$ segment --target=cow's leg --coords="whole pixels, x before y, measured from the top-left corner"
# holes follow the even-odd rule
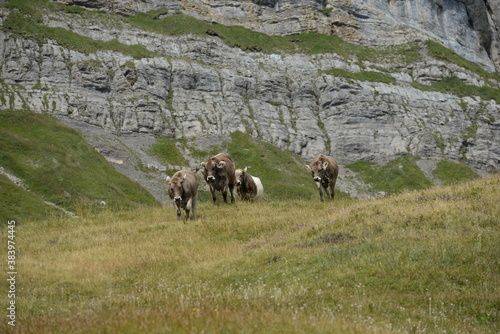
[[[223,199],[225,203],[229,203],[227,201],[227,197],[228,187],[227,186],[223,187],[223,188],[221,192],[222,192]]]
[[[320,199],[323,203],[324,200],[323,195],[322,186],[320,182],[316,182],[317,186],[319,191]]]
[[[229,187],[231,198],[231,203],[235,203],[234,192],[233,194],[234,189],[234,185],[231,186],[230,184]]]
[[[336,181],[330,183],[331,193],[331,199],[333,202],[335,195],[335,185]]]
[[[330,184],[324,186],[324,189],[326,193],[326,195],[329,200],[333,200],[333,188],[331,187],[331,183],[328,183]]]
[[[181,209],[179,204],[177,202],[175,206],[176,207],[177,219],[179,222],[181,219]]]
[[[189,199],[186,204],[186,209],[185,207],[186,215],[186,220],[190,219],[189,218],[189,215],[192,208],[192,203],[193,203],[192,199]],[[194,212],[193,210],[193,214],[194,216]],[[193,219],[193,217],[190,218]]]
[[[326,197],[328,200],[331,199],[331,195],[329,190],[329,186],[327,186],[323,185],[323,189],[325,194],[326,194]]]
[[[210,185],[210,190],[211,192],[214,205],[216,204],[216,199],[217,201],[216,194],[215,190],[212,185]]]
[[[192,201],[192,207],[191,205],[192,209],[191,220],[197,219],[196,218],[196,198],[193,198]]]

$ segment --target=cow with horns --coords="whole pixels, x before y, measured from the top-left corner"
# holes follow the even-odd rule
[[[337,163],[334,158],[330,156],[320,155],[310,166],[306,166],[311,172],[313,179],[317,185],[321,201],[324,201],[324,198],[322,188],[324,189],[330,199],[334,201],[335,194],[334,190],[337,178],[339,171],[339,167]]]
[[[222,153],[213,156],[206,161],[201,163],[201,167],[203,168],[203,174],[205,180],[209,186],[212,195],[213,203],[217,204],[216,190],[221,192],[225,203],[228,203],[227,198],[228,191],[230,193],[231,199],[231,203],[235,202],[233,191],[236,183],[235,176],[235,166],[233,161],[229,155]]]
[[[241,200],[248,201],[254,201],[254,199],[260,199],[263,195],[263,186],[260,178],[251,175],[247,172],[248,166],[243,169],[235,169],[236,184],[237,192]]]
[[[199,184],[196,174],[190,170],[182,170],[175,173],[171,178],[167,176],[166,180],[168,184],[167,191],[170,198],[174,200],[174,205],[177,212],[177,220],[181,220],[181,209],[184,209],[186,213],[186,220],[190,218],[193,219],[192,220],[196,218],[196,210],[197,192]],[[192,212],[191,218],[189,217],[191,210]]]

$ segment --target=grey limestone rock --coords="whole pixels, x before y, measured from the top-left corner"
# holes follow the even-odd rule
[[[166,12],[180,12],[206,21],[229,25],[239,25],[271,35],[290,35],[305,32],[317,32],[325,34],[335,34],[348,41],[374,46],[402,44],[407,42],[431,38],[442,42],[448,47],[466,58],[492,71],[500,65],[499,45],[500,41],[500,0],[492,0],[387,1],[373,0],[328,0],[324,1],[312,0],[289,0],[263,1],[251,0],[235,1],[223,0],[211,1],[199,0],[181,1],[149,0],[139,1],[121,0],[117,1],[91,0],[58,0],[58,2],[86,7],[103,11],[127,15],[165,8]]]

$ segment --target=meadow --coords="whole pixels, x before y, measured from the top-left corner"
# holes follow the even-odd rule
[[[18,110],[0,110],[0,165],[4,170],[20,179],[23,185],[22,187],[17,186],[4,175],[0,173],[0,212],[3,217],[22,221],[64,215],[62,211],[46,204],[47,200],[78,215],[89,210],[97,211],[101,210],[100,202],[105,201],[107,207],[118,211],[143,206],[160,206],[159,202],[142,186],[116,171],[113,166],[86,141],[80,133],[63,125],[54,116]]]
[[[177,222],[174,207],[139,208],[130,211],[90,213],[77,219],[55,217],[44,220],[18,221],[16,228],[17,258],[17,326],[11,329],[4,316],[0,325],[0,332],[25,333],[402,333],[498,333],[500,329],[500,239],[499,174],[447,186],[407,192],[382,199],[358,200],[343,198],[337,201],[320,203],[319,199],[268,199],[262,202],[212,205],[208,200],[199,204],[197,221]],[[0,298],[2,306],[8,304],[6,292]],[[2,280],[0,289],[5,292],[8,288],[6,280]],[[2,245],[6,245],[6,233],[2,233]]]

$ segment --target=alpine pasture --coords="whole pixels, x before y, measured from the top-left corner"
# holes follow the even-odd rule
[[[0,331],[18,333],[398,333],[494,333],[499,331],[500,291],[499,175],[487,177],[452,185],[402,193],[382,199],[356,200],[341,198],[333,202],[316,199],[265,200],[260,202],[213,205],[210,201],[199,202],[197,220],[177,222],[174,207],[151,207],[122,211],[105,210],[75,219],[59,217],[21,222],[16,226],[18,287],[17,296],[17,326],[11,329],[5,318],[0,324]],[[7,281],[2,279],[2,292],[7,290]],[[6,293],[2,293],[2,305],[6,305]],[[6,232],[1,243],[6,245]]]

